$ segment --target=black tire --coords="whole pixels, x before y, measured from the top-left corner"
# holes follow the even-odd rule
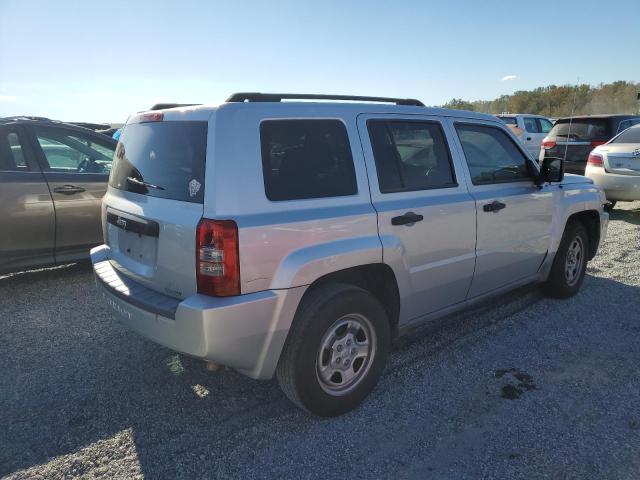
[[[587,258],[590,246],[588,234],[586,229],[583,224],[577,221],[572,221],[567,224],[558,250],[555,256],[549,276],[545,283],[543,288],[545,293],[549,296],[556,298],[568,298],[576,294],[579,290],[583,282],[587,266]],[[569,250],[575,242],[580,242],[582,252],[579,259],[580,267],[580,271],[573,279],[569,279],[566,272],[570,267]]]
[[[617,202],[618,201],[612,200],[614,201],[609,201],[604,205],[604,209],[606,212],[610,212],[614,209]]]
[[[355,408],[366,398],[376,385],[383,371],[390,346],[390,327],[386,312],[376,298],[366,290],[347,284],[326,284],[317,287],[306,295],[298,309],[277,367],[276,373],[279,384],[288,398],[299,407],[319,416],[329,417],[341,415]],[[357,374],[353,385],[345,392],[327,392],[327,380],[323,383],[318,372],[321,346],[326,343],[325,338],[344,338],[328,334],[337,323],[350,315],[355,315],[368,321],[367,327],[372,327],[374,340],[369,343],[375,346],[374,353],[360,364],[361,369],[366,362],[367,367]],[[357,359],[351,358],[351,367],[354,371]],[[346,352],[336,355],[350,354]],[[341,380],[340,372],[336,372]]]

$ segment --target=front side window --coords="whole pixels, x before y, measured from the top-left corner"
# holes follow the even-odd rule
[[[384,193],[451,187],[456,185],[449,152],[440,124],[433,122],[383,120],[369,120],[367,125],[372,145],[377,172],[380,191]]]
[[[28,171],[29,169],[25,159],[23,149],[17,133],[9,130],[2,129],[0,132],[0,171]]]
[[[35,128],[36,137],[44,155],[49,171],[69,173],[89,173],[108,174],[111,169],[112,160],[115,148],[107,142],[101,142],[90,136],[75,132],[54,128]]]
[[[261,146],[265,192],[268,199],[274,201],[293,200],[352,195],[357,194],[357,184],[351,150],[345,125],[339,120],[269,120],[261,123],[260,128]]]
[[[548,120],[545,118],[538,118],[539,126],[539,133],[545,133],[543,134],[549,133],[552,128],[553,128],[553,124]]]
[[[472,182],[476,184],[486,184],[519,181],[531,178],[526,158],[505,132],[498,128],[488,126],[471,124],[456,124],[456,130],[460,140],[471,176]]]

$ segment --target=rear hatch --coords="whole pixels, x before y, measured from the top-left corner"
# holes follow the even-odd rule
[[[583,174],[589,154],[593,148],[606,142],[612,137],[610,120],[606,118],[574,118],[573,120],[567,119],[561,119],[556,122],[543,143],[546,157],[552,157],[565,158],[565,168],[566,172]]]
[[[117,146],[109,182],[109,190],[104,203],[105,240],[111,251],[111,262],[114,267],[151,289],[176,298],[185,298],[197,292],[195,265],[196,228],[203,214],[208,122],[199,115],[191,115],[154,112],[136,116],[126,124]]]

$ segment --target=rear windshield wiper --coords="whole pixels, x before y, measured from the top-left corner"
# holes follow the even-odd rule
[[[160,190],[165,190],[164,188],[135,178],[133,177],[127,177],[127,181],[136,185],[137,185]]]

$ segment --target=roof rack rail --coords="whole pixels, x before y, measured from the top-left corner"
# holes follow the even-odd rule
[[[169,103],[158,103],[154,105],[148,110],[159,110],[172,108],[181,107],[186,107],[198,105],[202,105],[200,104],[189,104]]]
[[[419,106],[424,107],[425,105],[420,101],[416,99],[407,99],[383,97],[357,96],[347,95],[329,95],[317,94],[263,93],[254,92],[252,93],[243,92],[232,94],[225,102],[280,102],[283,100],[317,100],[360,101],[369,102],[392,103],[399,105]]]

